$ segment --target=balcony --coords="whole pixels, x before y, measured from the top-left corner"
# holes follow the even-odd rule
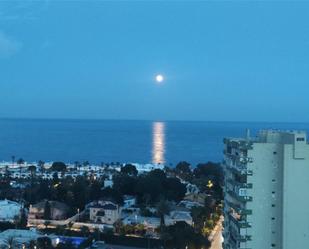
[[[232,179],[228,179],[227,182],[234,186],[238,186],[236,187],[241,188],[251,189],[253,186],[253,184],[251,183],[243,183],[236,181]]]
[[[250,215],[252,214],[252,210],[250,209],[246,209],[239,206],[233,203],[226,200],[225,199],[225,203],[230,207],[233,208],[236,212],[242,216],[245,215]]]
[[[251,201],[253,200],[252,196],[240,196],[238,192],[237,194],[236,192],[231,190],[227,190],[227,192],[230,196],[234,198],[240,202],[246,202]]]
[[[252,240],[252,236],[250,235],[239,235],[237,238],[238,241],[240,242],[244,242],[251,241]]]
[[[239,220],[237,219],[232,215],[229,216],[230,219],[238,228],[239,229],[251,228],[251,224],[245,220]]]

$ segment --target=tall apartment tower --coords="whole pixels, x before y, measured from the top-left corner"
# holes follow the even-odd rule
[[[225,147],[224,154],[225,181],[224,232],[224,249],[302,249],[309,248],[309,146],[306,141],[306,132],[261,130],[256,138],[250,138],[248,133],[246,138],[240,139],[229,138],[224,140]]]

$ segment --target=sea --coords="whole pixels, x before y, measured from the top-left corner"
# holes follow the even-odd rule
[[[81,162],[88,161],[94,164],[117,162],[126,163],[163,163],[168,166],[174,166],[181,161],[188,161],[193,167],[200,163],[204,163],[209,161],[221,162],[223,155],[223,138],[228,137],[244,137],[248,128],[252,137],[261,129],[300,130],[309,131],[309,123],[224,122],[178,121],[145,121],[111,120],[82,120],[48,119],[0,119],[0,161],[11,161],[13,156],[17,159],[21,158],[28,162],[34,162],[40,160],[47,162],[54,161],[73,162],[77,161]]]

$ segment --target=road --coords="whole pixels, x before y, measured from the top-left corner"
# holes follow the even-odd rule
[[[212,243],[210,249],[222,249],[222,243],[223,239],[222,234],[222,223],[223,217],[221,217],[220,220],[215,228],[214,233],[211,237],[211,239]]]

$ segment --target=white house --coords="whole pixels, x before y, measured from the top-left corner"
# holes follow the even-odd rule
[[[23,205],[13,201],[7,200],[6,199],[0,201],[0,221],[13,222],[17,218],[15,217],[20,217],[21,211],[23,207]]]
[[[121,211],[120,207],[116,204],[110,201],[96,201],[98,202],[94,202],[89,205],[88,205],[90,216],[89,218],[92,222],[105,224],[112,225],[120,218]]]
[[[104,188],[111,187],[113,187],[113,182],[112,177],[109,177],[109,179],[105,179],[104,182]]]

